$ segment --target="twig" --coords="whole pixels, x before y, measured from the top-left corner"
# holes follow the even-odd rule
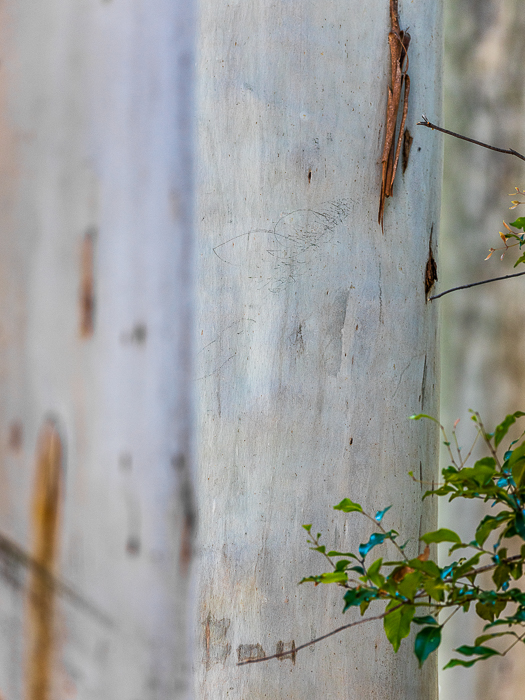
[[[484,440],[487,447],[491,453],[494,460],[501,471],[502,466],[496,451],[492,444],[490,439],[486,431],[479,412],[474,412],[473,414],[477,419],[483,440]]]
[[[428,300],[432,301],[452,292],[473,287],[489,283],[496,281],[500,281],[525,275],[525,271],[508,275],[503,276],[463,285],[452,288],[438,294],[429,297]]]
[[[480,567],[472,569],[471,571],[467,572],[460,577],[463,578],[473,575],[477,575],[486,571],[490,571],[498,566],[498,564],[494,563]],[[514,555],[514,556],[506,558],[499,563],[511,563],[517,561],[521,559],[521,555]],[[453,581],[453,577],[449,577],[444,579],[445,583]]]
[[[513,149],[502,149],[464,136],[452,131],[440,127],[434,124],[430,123],[424,115],[422,115],[423,121],[417,123],[417,125],[421,125],[455,137],[462,140],[481,146],[494,151],[515,156],[524,161],[525,161],[525,156],[521,154]]]
[[[388,615],[401,607],[404,603],[401,604],[380,615],[361,619],[338,628],[322,636],[312,640],[293,649],[288,651],[279,653],[269,656],[260,658],[243,660],[237,663],[238,666],[250,664],[288,656],[308,647],[349,628],[368,622],[383,619]]]
[[[378,521],[372,516],[363,511],[362,510],[362,514],[372,522],[373,522],[375,526],[379,528],[383,534],[387,535],[389,534],[382,525],[380,521]],[[409,562],[408,561],[407,557],[402,548],[398,545],[394,539],[390,538],[390,540],[395,546],[405,562]],[[364,560],[362,563],[364,564]]]
[[[516,640],[500,655],[504,656],[517,644],[524,639],[525,635],[525,633],[521,634],[523,635],[517,636]]]

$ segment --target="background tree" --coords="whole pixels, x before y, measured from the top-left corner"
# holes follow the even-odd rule
[[[193,521],[191,494],[191,407],[189,386],[191,298],[191,212],[193,18],[191,2],[137,1],[7,2],[1,5],[0,157],[0,696],[13,699],[84,698],[183,698],[187,692],[187,577]]]
[[[522,40],[525,20],[520,3],[515,0],[482,0],[476,2],[446,1],[445,98],[445,121],[448,128],[495,145],[524,151],[522,70],[525,49]],[[443,422],[449,424],[462,417],[458,430],[465,444],[470,441],[467,408],[479,410],[487,424],[495,424],[503,415],[522,408],[524,399],[523,335],[519,321],[525,282],[519,279],[487,285],[451,295],[439,301],[443,314]],[[442,220],[441,281],[444,288],[511,272],[516,256],[509,254],[502,263],[495,253],[488,262],[482,261],[489,247],[498,247],[503,217],[508,222],[523,214],[522,208],[509,213],[510,199],[508,194],[524,184],[522,163],[515,159],[443,136],[445,140],[445,163]],[[443,698],[503,699],[520,697],[523,686],[523,651],[520,644],[510,655],[477,666],[475,671],[457,668],[445,671],[440,680]],[[442,509],[440,518],[443,525],[456,526],[466,534],[480,513],[463,508]],[[467,620],[454,618],[450,624],[457,629],[444,641],[444,646],[458,646],[473,629],[466,630]]]
[[[351,688],[356,697],[434,698],[437,688],[433,661],[420,673],[410,644],[395,657],[383,636],[380,622],[355,636],[339,636],[296,661],[294,654],[271,668],[264,663],[238,669],[236,662],[291,648],[333,628],[341,618],[340,595],[327,591],[326,598],[295,584],[312,566],[300,524],[313,522],[342,549],[370,534],[365,523],[357,522],[347,532],[328,508],[347,494],[371,511],[391,504],[417,555],[419,533],[432,528],[436,510],[428,500],[422,510],[421,488],[406,476],[410,468],[427,481],[434,478],[437,435],[432,426],[408,422],[411,413],[437,413],[437,306],[426,303],[425,274],[437,249],[442,146],[432,133],[414,126],[422,111],[441,117],[441,5],[432,1],[401,4],[401,25],[410,27],[410,105],[406,124],[414,139],[405,173],[399,172],[392,198],[387,200],[383,234],[377,220],[388,83],[390,79],[388,3],[258,2],[202,2],[199,57],[199,277],[198,366],[201,523],[197,684],[198,698],[340,698]]]

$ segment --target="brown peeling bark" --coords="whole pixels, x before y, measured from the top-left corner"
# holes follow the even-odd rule
[[[435,283],[438,279],[437,268],[437,264],[434,258],[433,253],[432,247],[433,227],[432,227],[430,239],[429,244],[429,250],[427,262],[425,270],[425,293],[427,297]]]
[[[385,200],[392,195],[394,182],[401,149],[408,108],[408,99],[410,88],[410,80],[407,73],[408,67],[408,49],[410,41],[409,33],[400,29],[397,0],[390,0],[390,7],[391,29],[388,39],[390,48],[391,64],[391,84],[388,88],[385,140],[382,158],[382,177],[378,221],[383,227]],[[396,140],[396,129],[399,110],[403,93],[403,106],[400,129]]]
[[[33,557],[40,567],[52,574],[56,571],[59,548],[59,528],[62,485],[62,444],[54,422],[48,421],[42,429],[38,443],[35,486],[32,505]],[[28,591],[27,631],[26,700],[50,700],[52,688],[52,670],[54,647],[55,588],[37,571],[30,572]]]

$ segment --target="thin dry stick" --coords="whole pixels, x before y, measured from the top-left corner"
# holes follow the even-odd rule
[[[498,148],[493,146],[459,134],[455,132],[442,128],[428,121],[425,115],[422,115],[423,121],[417,123],[417,125],[421,125],[446,134],[453,136],[457,138],[494,151],[515,156],[525,161],[525,156],[521,154],[513,149],[506,149]]]
[[[452,288],[438,294],[428,297],[428,301],[432,301],[452,292],[473,287],[497,281],[500,281],[525,275],[525,271],[517,273],[489,279],[481,281],[463,285]]]
[[[403,602],[401,604],[380,615],[361,619],[338,628],[320,637],[319,637],[288,651],[279,653],[265,657],[253,659],[248,659],[237,663],[238,666],[265,661],[295,654],[299,651],[319,642],[327,638],[347,629],[364,623],[382,619],[396,610],[403,606]]]

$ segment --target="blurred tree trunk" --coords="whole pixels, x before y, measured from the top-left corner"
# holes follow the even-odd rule
[[[191,483],[191,405],[189,388],[191,307],[192,87],[193,45],[192,2],[70,1],[33,3],[7,0],[0,7],[0,280],[0,698],[43,700],[54,698],[186,698],[188,692],[186,614],[188,602],[187,579],[194,519]]]
[[[523,68],[525,61],[525,17],[522,4],[517,0],[450,0],[446,3],[445,112],[447,128],[501,147],[525,151]],[[489,428],[509,413],[523,408],[525,383],[523,316],[524,280],[519,278],[454,293],[438,302],[442,307],[444,332],[442,378],[442,404],[444,420],[450,425],[457,417],[462,419],[461,442],[466,445],[474,434],[468,427],[468,408],[479,410]],[[442,288],[511,273],[517,256],[514,248],[501,262],[497,253],[484,263],[489,248],[502,246],[498,231],[503,230],[502,220],[511,221],[524,213],[523,208],[509,212],[514,186],[525,187],[523,163],[516,159],[446,137],[442,222]],[[440,681],[443,700],[460,697],[464,700],[513,700],[523,694],[525,671],[523,648],[520,644],[509,656],[480,664],[471,670],[457,668],[444,672]],[[474,520],[482,515],[481,510],[448,507],[440,512],[442,523],[462,530],[468,542],[472,537]],[[479,626],[473,618],[470,623],[456,617],[452,621],[446,641],[449,648],[467,642]]]
[[[401,23],[411,28],[410,73],[412,84],[407,125],[414,139],[406,173],[399,170],[392,199],[387,202],[384,235],[377,220],[389,66],[389,2],[339,3],[204,0],[201,4],[199,107],[199,350],[198,361],[201,528],[197,678],[199,698],[302,699],[357,697],[428,699],[436,697],[436,666],[431,659],[420,673],[409,640],[396,657],[383,636],[381,622],[338,637],[285,659],[238,668],[237,661],[288,650],[353,618],[351,613],[341,617],[341,592],[296,585],[301,576],[322,570],[323,562],[309,551],[301,525],[309,522],[342,550],[368,538],[370,527],[358,517],[345,519],[329,507],[348,495],[370,511],[393,504],[389,522],[411,540],[412,555],[417,554],[419,532],[434,525],[435,508],[428,500],[422,508],[420,488],[406,475],[411,468],[425,479],[435,478],[436,434],[431,425],[413,424],[406,417],[418,411],[437,414],[437,306],[425,303],[425,272],[431,251],[436,256],[441,174],[441,145],[431,132],[414,127],[422,111],[441,116],[441,5],[431,0],[400,4]]]

